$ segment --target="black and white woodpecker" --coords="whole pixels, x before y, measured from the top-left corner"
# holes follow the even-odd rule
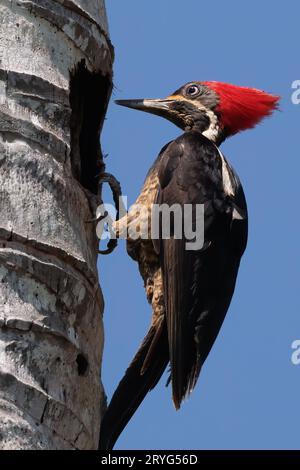
[[[217,82],[189,82],[164,99],[120,100],[117,104],[161,116],[171,121],[184,131],[182,135],[164,146],[148,173],[143,187],[136,203],[147,207],[150,213],[153,204],[204,205],[204,244],[200,250],[186,250],[186,238],[177,239],[173,236],[156,240],[148,239],[127,239],[128,254],[139,263],[139,269],[144,281],[147,298],[152,307],[152,318],[150,328],[112,398],[102,422],[100,437],[100,449],[112,449],[116,440],[146,395],[158,382],[169,363],[173,402],[176,410],[195,387],[202,366],[210,351],[223,322],[234,291],[240,260],[247,244],[247,208],[244,193],[239,178],[219,149],[219,145],[227,138],[243,130],[253,127],[276,108],[279,98],[259,90]],[[131,209],[126,220],[121,218],[116,228],[119,234],[131,225],[139,225],[140,212]]]

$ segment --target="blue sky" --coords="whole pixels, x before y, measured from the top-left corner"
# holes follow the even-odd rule
[[[154,391],[149,394],[119,439],[115,449],[299,449],[300,408],[299,403],[300,367],[291,363],[291,342],[300,338],[299,253],[299,176],[300,164],[299,129],[300,107],[291,103],[292,82],[300,78],[298,52],[300,2],[273,3],[254,0],[248,4],[236,1],[219,2],[138,0],[116,1],[106,0],[112,42],[115,47],[114,90],[102,136],[103,151],[108,154],[106,161],[107,169],[119,179],[130,204],[134,202],[149,167],[163,145],[180,134],[179,129],[162,118],[118,107],[112,99],[163,97],[190,80],[215,80],[264,89],[282,96],[281,110],[256,128],[233,137],[223,144],[222,149],[239,174],[244,186],[248,204],[250,225],[248,247],[242,261],[235,294],[222,330],[204,366],[196,390],[177,413],[171,401],[170,388],[165,388],[166,374]],[[150,313],[136,263],[129,258],[122,240],[112,255],[100,258],[99,267],[100,280],[105,299],[105,346],[102,377],[109,400],[148,328]]]

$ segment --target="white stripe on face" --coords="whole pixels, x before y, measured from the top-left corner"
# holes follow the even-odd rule
[[[214,112],[206,108],[206,113],[210,120],[210,124],[209,128],[202,133],[202,134],[210,140],[215,143],[218,137],[220,130],[218,123],[218,119]]]

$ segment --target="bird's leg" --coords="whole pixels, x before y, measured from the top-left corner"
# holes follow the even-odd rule
[[[114,204],[116,209],[116,220],[120,219],[119,218],[120,208],[120,199],[122,195],[122,192],[120,183],[112,174],[108,173],[103,173],[100,177],[99,183],[99,187],[100,195],[102,192],[102,183],[108,183],[112,192]],[[110,254],[116,247],[118,242],[116,237],[110,239],[105,250],[98,250],[98,253],[104,255]],[[107,216],[107,211],[105,211],[104,215],[100,216],[100,220]]]
[[[122,195],[122,192],[120,183],[112,174],[108,173],[101,173],[99,180],[99,194],[102,194],[102,187],[103,183],[108,183],[112,192],[114,204],[116,209],[116,220],[120,219],[119,218],[120,208],[120,199]],[[105,255],[109,254],[116,248],[117,244],[117,237],[110,239],[105,250],[98,250],[98,253]],[[85,222],[89,223],[97,223],[104,219],[108,214],[105,210],[104,213],[101,213],[94,218]],[[100,205],[104,205],[102,200],[100,197]]]
[[[116,214],[116,220],[120,219],[119,218],[119,213],[120,209],[119,204],[122,193],[120,182],[111,174],[109,173],[102,173],[99,180],[99,186],[101,191],[102,187],[102,184],[106,182],[107,183],[108,183],[112,192],[113,198],[117,213]]]

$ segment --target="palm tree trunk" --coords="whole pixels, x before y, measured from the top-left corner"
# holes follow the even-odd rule
[[[109,39],[104,0],[0,0],[0,365],[0,449],[97,449],[104,393],[99,379],[103,342],[102,310],[103,302],[96,269],[97,241],[94,225],[86,222],[93,217],[97,203],[97,175],[103,168],[99,138],[111,90],[113,50]]]

